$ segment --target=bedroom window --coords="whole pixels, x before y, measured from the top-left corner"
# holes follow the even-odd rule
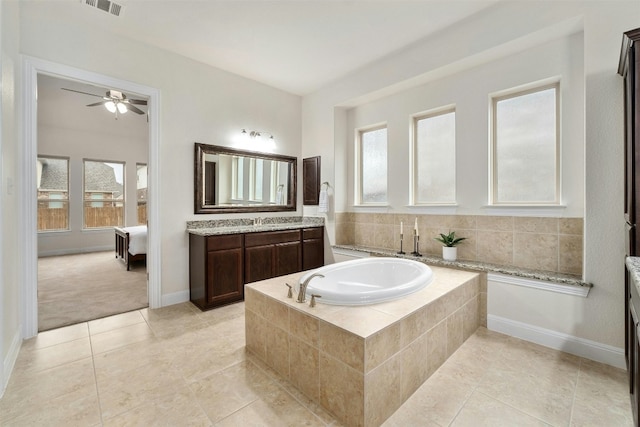
[[[147,221],[147,164],[137,163],[136,165],[137,187],[137,192],[136,196],[137,200],[137,223],[140,225],[146,225]]]
[[[559,83],[492,98],[492,131],[493,135],[492,154],[492,189],[491,204],[522,205],[556,205],[560,203],[559,167],[560,163],[559,148]]]
[[[455,110],[450,108],[413,117],[413,150],[414,155],[413,194],[413,204],[417,205],[426,204],[456,204],[456,169]]]
[[[377,127],[359,130],[357,134],[356,149],[356,170],[358,171],[356,178],[357,185],[356,190],[358,195],[357,199],[361,205],[385,205],[387,202],[387,129],[385,125]]]
[[[38,231],[56,231],[69,229],[69,158],[64,158],[39,156],[37,159],[37,195]]]
[[[121,227],[124,223],[124,162],[115,162],[84,160],[83,186],[84,202],[84,229],[93,229],[117,226]]]

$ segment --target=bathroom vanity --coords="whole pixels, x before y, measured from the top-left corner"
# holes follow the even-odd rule
[[[202,310],[206,310],[238,301],[244,300],[244,284],[324,266],[324,227],[311,223],[287,223],[281,225],[220,227],[188,229],[189,240],[190,300]]]
[[[625,220],[627,232],[626,241],[627,268],[625,278],[625,354],[629,379],[629,389],[635,426],[640,425],[640,320],[637,315],[640,310],[640,296],[637,289],[640,284],[640,264],[637,259],[640,254],[640,233],[637,228],[640,221],[640,173],[638,169],[640,162],[640,147],[637,140],[640,130],[640,28],[626,32],[623,36],[618,72],[624,78],[625,126],[625,178],[624,182],[625,194]]]

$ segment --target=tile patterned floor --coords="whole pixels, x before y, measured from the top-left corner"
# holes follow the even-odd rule
[[[24,343],[4,397],[0,401],[0,425],[5,426],[279,426],[340,426],[333,417],[306,399],[244,350],[244,304],[240,303],[203,313],[188,302],[157,310],[140,310],[46,332]],[[384,427],[435,426],[632,426],[625,371],[488,331],[482,327],[397,411],[384,423]]]

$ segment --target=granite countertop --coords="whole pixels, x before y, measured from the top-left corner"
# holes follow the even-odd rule
[[[630,276],[638,291],[640,294],[640,257],[628,257],[625,259],[625,263],[630,274]]]
[[[262,224],[258,225],[253,225],[253,219],[206,220],[202,221],[188,221],[186,231],[191,234],[203,236],[249,233],[269,231],[279,231],[306,228],[319,227],[324,226],[324,218],[320,217],[273,217],[269,218],[262,218]]]
[[[570,275],[539,270],[535,270],[466,260],[446,261],[440,257],[429,255],[425,255],[418,257],[412,255],[408,253],[404,255],[397,254],[397,251],[349,245],[334,245],[333,248],[343,249],[360,252],[366,252],[376,256],[386,256],[406,258],[421,261],[433,265],[456,268],[475,271],[501,273],[502,274],[525,278],[546,281],[571,286],[587,287],[592,288],[592,284],[584,281],[578,277]],[[638,277],[638,283],[640,283],[640,258],[637,259]]]

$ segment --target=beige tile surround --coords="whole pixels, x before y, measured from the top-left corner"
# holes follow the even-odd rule
[[[404,222],[405,247],[411,247],[413,225],[417,217],[420,237],[420,252],[430,255],[441,256],[441,245],[433,239],[441,233],[455,231],[458,236],[468,238],[458,248],[458,259],[476,261],[581,276],[583,260],[583,218],[521,217],[517,216],[429,215],[343,212],[336,214],[336,245],[352,245],[376,248],[399,249],[400,222]]]
[[[435,278],[433,283],[426,288],[401,300],[361,307],[344,307],[319,304],[313,308],[286,298],[286,283],[292,284],[297,282],[302,273],[282,277],[247,285],[245,289],[245,329],[247,349],[308,397],[336,416],[346,426],[379,426],[401,406],[475,331],[479,325],[486,325],[486,275],[437,267],[433,267]]]

